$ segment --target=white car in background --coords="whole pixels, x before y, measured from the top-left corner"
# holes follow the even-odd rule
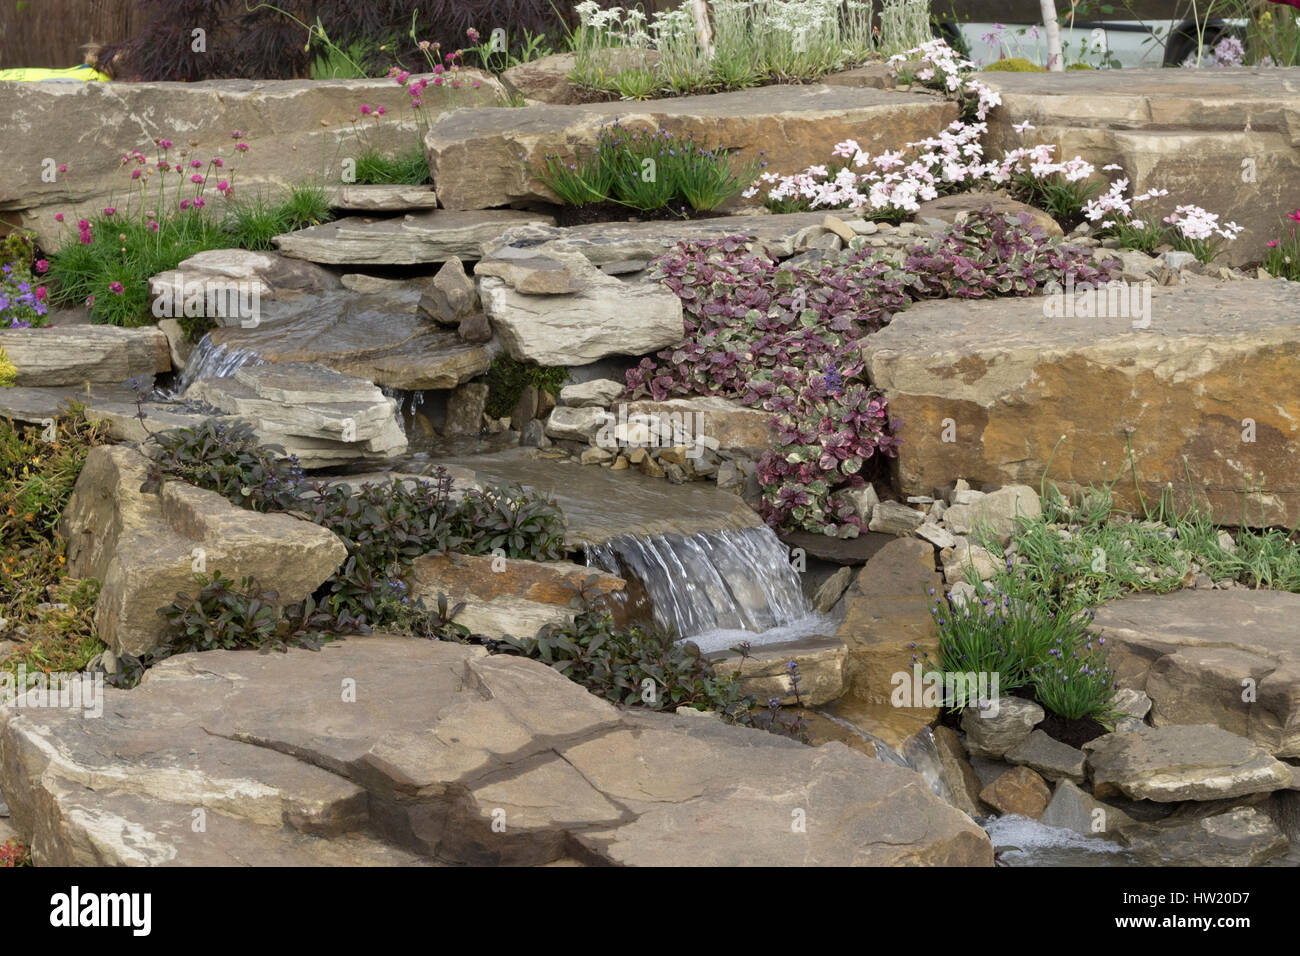
[[[1081,4],[1072,24],[1067,20],[1060,30],[1067,65],[1082,61],[1093,67],[1130,68],[1178,67],[1196,54],[1199,34],[1203,58],[1213,59],[1213,48],[1226,37],[1244,38],[1244,21],[1217,19],[1202,20],[1199,31],[1189,2],[1121,2],[1106,3],[1109,13],[1100,13],[1101,3]],[[969,50],[969,57],[979,68],[1004,58],[1022,58],[1043,67],[1047,65],[1046,37],[1037,0],[934,0],[933,12],[942,34],[950,43]],[[1058,13],[1068,12],[1070,3],[1057,1]]]

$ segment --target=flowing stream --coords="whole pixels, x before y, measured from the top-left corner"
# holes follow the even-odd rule
[[[658,623],[695,642],[704,653],[727,649],[743,639],[754,645],[776,643],[825,632],[828,621],[814,612],[790,563],[785,547],[768,527],[696,533],[692,535],[673,533],[651,536],[624,534],[599,545],[586,545],[586,564],[618,575],[638,578],[646,588]]]
[[[264,363],[256,351],[245,348],[230,349],[224,344],[214,346],[210,337],[205,334],[193,351],[178,384],[168,397],[172,399],[180,398],[194,381],[203,378],[218,378],[232,376],[240,367]]]

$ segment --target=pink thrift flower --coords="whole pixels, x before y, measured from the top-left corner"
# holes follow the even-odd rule
[[[46,286],[38,286],[34,291],[35,298],[39,301],[44,301],[47,297],[48,294]]]
[[[364,104],[360,106],[360,111],[362,115],[370,115],[371,111],[371,106]]]
[[[380,105],[380,106],[376,107],[376,113],[380,116],[385,115],[386,110],[384,106]]]
[[[224,193],[229,189],[229,182],[225,180],[222,180],[218,182],[216,187],[219,192]]]
[[[92,294],[86,298],[85,303],[86,307],[93,307],[95,302],[95,296]]]
[[[158,163],[158,169],[161,171],[169,171],[171,167],[169,163],[163,162]]]
[[[69,167],[65,164],[58,165],[58,171],[61,172],[66,173]]]
[[[409,71],[400,71],[397,75],[398,82],[404,85],[410,77]]]
[[[122,295],[124,292],[124,286],[119,281],[115,281],[109,284],[109,289],[113,294]]]
[[[201,168],[203,164],[200,160],[194,160],[190,162],[190,167],[196,169]]]
[[[64,221],[64,214],[59,213],[54,216],[55,221],[61,223]]]
[[[181,210],[187,210],[190,206],[190,200],[184,199],[179,204]]]
[[[158,144],[161,148],[165,150],[169,150],[173,145],[171,141],[164,139],[160,139]]]
[[[141,170],[137,168],[132,171],[131,178],[134,180],[140,178],[141,174]]]
[[[104,208],[103,212],[106,217],[114,215],[116,211],[115,207],[108,206]]]
[[[78,221],[78,227],[83,231],[88,231],[90,228],[90,223],[86,219],[82,219]]]
[[[1300,222],[1300,209],[1299,209],[1288,215],[1289,219]]]
[[[249,146],[245,143],[241,142],[237,143],[235,148],[239,151],[244,152],[248,151]]]
[[[435,86],[440,86],[443,82],[443,77],[439,76],[434,78],[433,82]]]
[[[194,198],[193,203],[194,208],[202,208],[205,204],[205,200],[203,196],[199,196]]]
[[[34,265],[37,273],[43,274],[49,269],[49,262],[45,259],[37,259]]]
[[[238,140],[242,139],[245,135],[241,131],[235,130],[230,133],[232,138]]]
[[[190,176],[190,181],[196,184],[200,184],[204,181],[204,177],[198,174]]]
[[[480,36],[477,30],[471,27],[467,29],[467,35],[471,42],[475,43],[479,42]]]
[[[159,223],[156,221],[150,221],[148,225],[151,231],[156,233],[159,229]]]
[[[224,162],[222,158],[218,157],[213,160],[213,165],[217,168],[224,168]]]
[[[1266,246],[1270,248],[1276,248],[1280,243],[1276,240],[1270,240],[1266,242]]]

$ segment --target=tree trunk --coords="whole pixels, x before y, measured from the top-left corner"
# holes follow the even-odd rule
[[[1040,7],[1045,29],[1048,49],[1048,59],[1047,68],[1052,71],[1064,71],[1064,66],[1060,32],[1054,0],[1040,0]]]

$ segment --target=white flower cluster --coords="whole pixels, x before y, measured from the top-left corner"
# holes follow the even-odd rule
[[[992,107],[1001,105],[1000,95],[972,76],[974,64],[962,57],[942,39],[935,39],[921,44],[917,47],[889,58],[888,62],[892,70],[897,73],[903,64],[910,61],[919,60],[919,66],[915,73],[917,79],[926,83],[938,83],[951,94],[965,93],[975,95],[978,100],[976,117],[983,121]]]

